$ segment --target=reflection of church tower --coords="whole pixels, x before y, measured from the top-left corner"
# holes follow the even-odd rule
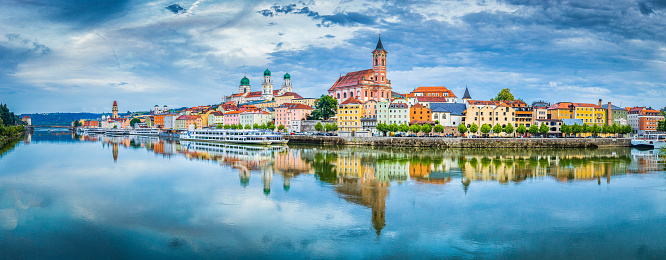
[[[113,103],[112,114],[112,118],[118,118],[118,108],[117,103],[115,100]]]
[[[115,162],[117,162],[118,153],[118,149],[119,145],[120,144],[114,143],[112,145],[112,150],[114,161]]]
[[[290,187],[290,178],[292,177],[284,176],[283,187],[284,191],[289,191]]]
[[[386,198],[388,194],[388,188],[382,183],[376,183],[377,186],[370,191],[375,194],[374,195],[375,200],[372,203],[372,223],[377,235],[379,236],[385,224]]]
[[[262,83],[262,99],[265,100],[272,100],[273,98],[273,84],[271,78],[271,73],[267,68],[264,72],[264,79]]]
[[[265,195],[269,195],[271,186],[273,171],[272,173],[272,168],[263,168],[262,171],[262,180],[264,188],[263,190]]]
[[[249,79],[245,76],[241,79],[239,89],[239,94],[246,93],[247,93],[251,92],[251,88]]]
[[[244,168],[240,168],[239,170],[239,174],[240,182],[241,186],[245,188],[246,187],[249,185],[250,178],[250,174],[251,175],[249,170]]]

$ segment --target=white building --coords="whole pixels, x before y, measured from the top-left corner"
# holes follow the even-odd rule
[[[403,99],[396,99],[391,102],[385,99],[383,99],[377,103],[377,108],[376,112],[377,116],[377,124],[381,123],[390,124],[395,123],[399,125],[403,123],[409,124],[409,105],[407,101]]]

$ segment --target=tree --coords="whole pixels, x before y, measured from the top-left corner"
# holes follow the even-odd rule
[[[384,133],[385,137],[386,136],[386,132],[388,132],[387,125],[384,123],[378,123],[376,127],[377,131]]]
[[[633,130],[631,126],[629,125],[625,125],[620,128],[622,128],[622,132],[620,133],[624,134],[628,134],[633,132]]]
[[[560,127],[560,133],[561,131],[564,135],[564,137],[567,137],[568,135],[571,131],[571,126],[570,126],[566,124],[562,124]]]
[[[130,124],[133,128],[135,125],[136,124],[141,122],[139,118],[133,118],[130,122]]]
[[[496,124],[492,129],[492,130],[494,134],[498,134],[504,131],[503,130],[503,129],[501,125],[500,124]]]
[[[410,126],[410,131],[414,133],[415,134],[416,134],[421,131],[421,129],[420,125],[416,124],[414,124]]]
[[[510,89],[509,88],[505,88],[501,90],[496,97],[491,99],[491,101],[513,101],[515,100],[514,96],[510,93]]]
[[[396,124],[398,123],[394,123],[390,125],[388,125],[389,131],[393,132],[397,132],[399,128],[400,127]]]
[[[409,130],[409,125],[407,123],[403,123],[399,125],[399,129],[397,129],[401,132],[408,132]]]
[[[539,131],[542,135],[543,138],[550,130],[550,128],[544,123],[543,122],[539,128]]]
[[[666,132],[666,121],[662,120],[658,122],[657,131]]]
[[[315,130],[319,132],[321,132],[323,129],[324,128],[321,122],[317,122],[317,124],[315,124]]]
[[[338,101],[334,98],[330,96],[326,95],[322,95],[315,104],[315,109],[306,117],[310,120],[326,120],[335,115],[337,112]]]
[[[250,124],[246,124],[248,125],[245,125],[244,129],[252,129],[252,126]]]
[[[436,124],[433,128],[434,132],[437,133],[442,133],[444,131],[444,127],[442,125],[438,124]]]
[[[464,124],[460,124],[458,127],[458,131],[461,135],[465,134],[468,130],[467,128]]]
[[[581,126],[576,123],[574,123],[574,124],[571,128],[571,132],[576,136],[580,133],[582,132],[582,126]]]
[[[514,127],[513,124],[507,124],[505,128],[504,127],[504,132],[508,134],[509,135],[513,135],[514,131]]]
[[[435,125],[439,125],[440,123],[440,121],[439,120],[435,120]]]
[[[76,119],[75,120],[73,123],[73,126],[76,127],[80,127],[81,125],[81,124],[80,120]]]
[[[285,126],[281,124],[278,126],[278,130],[281,131],[283,131],[285,128]]]
[[[476,133],[474,134],[478,133],[479,128],[478,125],[477,125],[474,123],[473,122],[469,129],[471,133]]]
[[[254,123],[252,127],[252,129],[259,129],[260,127],[258,123]]]
[[[489,133],[491,130],[491,126],[488,124],[483,124],[481,128],[481,131],[484,135]]]
[[[529,133],[533,135],[536,135],[539,131],[539,127],[538,127],[534,124],[533,126],[532,124],[528,130]]]
[[[520,134],[521,135],[523,135],[529,130],[525,127],[526,126],[521,124],[516,130],[516,132]]]
[[[426,134],[430,134],[432,130],[432,126],[431,125],[426,123],[426,124],[423,125],[420,130]]]

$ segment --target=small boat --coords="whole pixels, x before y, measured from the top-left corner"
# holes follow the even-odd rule
[[[210,142],[243,143],[241,144],[259,144],[263,145],[278,144],[285,144],[289,141],[284,139],[283,140],[282,135],[270,131],[262,130],[235,130],[213,129],[191,129],[180,135],[180,140],[186,140]]]
[[[130,130],[129,134],[131,135],[135,135],[154,136],[159,136],[160,132],[161,132],[160,129],[156,128],[136,128],[132,130]]]
[[[661,149],[666,143],[666,134],[647,134],[642,137],[636,136],[632,137],[631,142],[632,146],[639,147],[644,147],[657,149]]]

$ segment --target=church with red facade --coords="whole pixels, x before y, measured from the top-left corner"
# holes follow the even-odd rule
[[[386,56],[387,52],[384,48],[380,38],[373,53],[373,65],[372,69],[350,72],[345,75],[340,77],[328,91],[329,96],[336,98],[340,102],[344,101],[350,98],[354,98],[362,102],[370,100],[374,100],[378,101],[391,98],[391,84],[386,75]]]

